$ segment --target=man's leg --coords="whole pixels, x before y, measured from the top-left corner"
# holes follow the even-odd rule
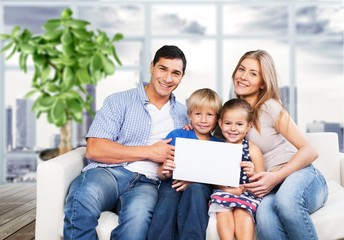
[[[106,168],[95,168],[87,171],[78,176],[72,183],[69,189],[64,210],[65,215],[64,224],[64,240],[75,239],[98,239],[95,228],[98,224],[98,220],[102,211],[114,208],[118,196],[118,192],[116,180],[114,178]]]
[[[181,197],[178,209],[178,220],[179,240],[189,240],[193,239],[197,240],[201,240],[206,238],[206,231],[208,223],[209,218],[208,211],[208,204],[212,191],[212,187],[207,184],[196,183],[192,183],[183,193],[182,197]]]
[[[119,225],[112,231],[111,236],[111,240],[146,240],[147,233],[151,220],[154,208],[155,207],[158,195],[158,182],[153,180],[148,179],[144,176],[137,173],[128,187],[120,197],[120,208],[118,213],[119,217]]]

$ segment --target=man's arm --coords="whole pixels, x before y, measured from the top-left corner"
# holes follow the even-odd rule
[[[104,163],[113,164],[119,164],[125,162],[134,162],[140,160],[144,160],[148,159],[159,163],[163,163],[166,159],[174,160],[174,148],[176,148],[168,143],[172,140],[171,139],[163,140],[159,141],[155,144],[143,146],[125,146],[116,142],[111,141],[107,139],[99,138],[88,138],[87,142],[86,153],[86,157],[93,160]]]

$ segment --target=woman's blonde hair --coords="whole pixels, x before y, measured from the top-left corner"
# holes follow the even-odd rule
[[[257,50],[251,51],[245,53],[240,59],[232,74],[232,80],[234,81],[235,74],[240,66],[244,59],[249,58],[257,60],[260,66],[262,79],[264,83],[262,88],[260,90],[258,97],[258,101],[252,106],[253,110],[253,124],[255,128],[259,131],[260,130],[259,119],[259,111],[262,105],[268,100],[272,98],[276,100],[281,103],[280,93],[279,91],[277,74],[274,61],[270,54],[264,50]],[[236,94],[237,98],[242,98],[242,97]]]
[[[216,113],[218,118],[218,116],[219,112],[222,106],[222,102],[221,99],[216,92],[208,88],[203,88],[195,91],[194,91],[188,99],[186,104],[187,106],[187,113],[190,114],[193,110],[197,109],[208,108],[213,109]]]

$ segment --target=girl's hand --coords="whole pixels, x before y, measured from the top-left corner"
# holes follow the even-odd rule
[[[174,180],[172,183],[172,189],[173,187],[176,191],[180,192],[178,191],[184,191],[191,183],[191,182],[180,180]]]
[[[253,176],[255,172],[254,171],[254,164],[252,162],[248,161],[243,161],[245,162],[241,162],[240,165],[246,173],[247,176],[249,177]]]
[[[238,196],[242,194],[245,190],[245,188],[243,186],[235,187],[222,186],[218,188],[225,192],[233,194]]]
[[[251,182],[252,183],[243,184],[243,185],[246,189],[247,190],[251,192],[255,195],[259,197],[263,197],[269,193],[279,182],[276,172],[267,172],[263,172],[257,173],[253,175],[253,176],[249,178]]]

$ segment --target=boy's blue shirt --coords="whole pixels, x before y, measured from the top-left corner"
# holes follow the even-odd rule
[[[194,130],[176,129],[175,129],[168,134],[165,139],[172,138],[172,141],[169,143],[174,146],[175,146],[175,142],[177,137],[183,138],[194,139],[198,139],[197,135],[196,135]],[[210,141],[224,142],[222,141],[224,140],[214,137],[215,136],[211,136],[209,140]]]

